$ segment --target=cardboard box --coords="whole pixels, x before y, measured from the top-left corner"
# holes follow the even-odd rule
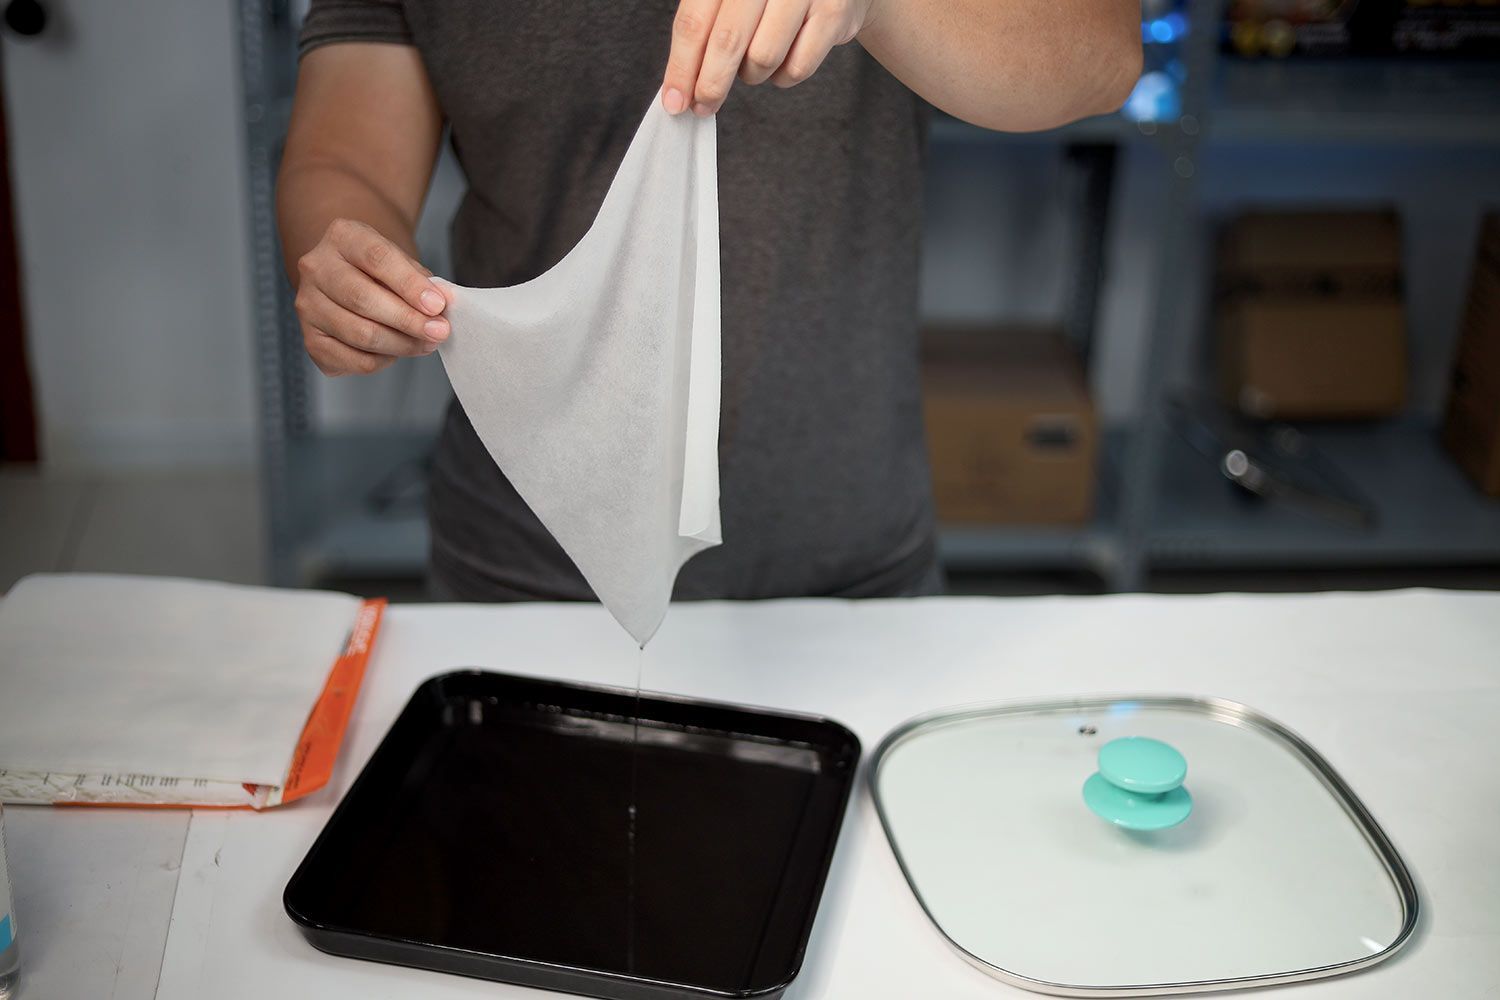
[[[1058,524],[1087,522],[1093,511],[1098,433],[1082,367],[1058,330],[1047,328],[930,329],[923,336],[924,411],[938,517],[947,524]]]
[[[1220,239],[1215,317],[1219,382],[1227,404],[1250,417],[1265,419],[1351,419],[1387,416],[1400,410],[1405,401],[1407,380],[1406,333],[1401,287],[1401,245],[1399,224],[1393,212],[1279,212],[1245,214],[1226,226]]]
[[[1483,221],[1459,343],[1457,349],[1442,436],[1444,444],[1483,492],[1500,498],[1500,213],[1490,213]]]

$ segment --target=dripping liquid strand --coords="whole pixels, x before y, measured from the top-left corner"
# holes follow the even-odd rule
[[[642,645],[638,659],[632,732],[630,795],[627,817],[627,897],[626,930],[627,939],[626,972],[634,974],[636,963],[636,867],[637,799],[641,686],[645,652]]]

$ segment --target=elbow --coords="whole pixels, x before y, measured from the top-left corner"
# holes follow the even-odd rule
[[[1072,85],[1052,88],[1036,100],[1018,105],[1009,101],[981,102],[978,106],[951,110],[956,116],[984,128],[1010,132],[1029,132],[1055,129],[1084,118],[1115,113],[1124,105],[1142,72],[1143,54],[1138,27],[1132,23],[1128,32],[1114,30],[1093,45],[1076,47],[1077,59],[1071,66],[1062,60],[1054,64],[1055,78],[1066,79]],[[996,85],[994,93],[1002,93],[1002,87]]]
[[[1094,76],[1094,86],[1091,90],[1089,105],[1078,117],[1115,113],[1122,107],[1132,92],[1143,70],[1143,50],[1138,30],[1132,24],[1132,30],[1122,38],[1117,37],[1111,46],[1108,57],[1098,59]]]
[[[1129,32],[1114,31],[1094,45],[1080,50],[1082,61],[1074,70],[1071,98],[1054,109],[1054,115],[1041,127],[1055,128],[1086,118],[1112,114],[1120,110],[1131,94],[1143,70],[1143,51],[1138,28],[1132,22]]]

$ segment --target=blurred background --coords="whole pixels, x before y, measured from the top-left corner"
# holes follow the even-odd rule
[[[923,298],[927,417],[946,561],[956,593],[1271,590],[1428,585],[1495,588],[1500,581],[1500,220],[1500,114],[1500,3],[1495,0],[1144,0],[1145,71],[1122,113],[1035,135],[995,135],[935,115],[928,156]],[[405,362],[369,379],[325,381],[304,357],[275,240],[271,188],[295,79],[295,37],[306,4],[287,0],[3,0],[0,171],[0,589],[30,571],[66,569],[174,574],[420,597],[425,548],[423,489],[427,451],[449,392],[437,357]],[[462,180],[445,152],[418,237],[427,264],[445,273],[447,226]]]

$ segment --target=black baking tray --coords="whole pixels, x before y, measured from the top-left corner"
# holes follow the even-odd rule
[[[477,671],[460,671],[433,678],[420,685],[284,889],[284,908],[314,946],[330,953],[617,1000],[695,997],[779,997],[798,974],[861,754],[857,737],[834,721],[710,702]]]

